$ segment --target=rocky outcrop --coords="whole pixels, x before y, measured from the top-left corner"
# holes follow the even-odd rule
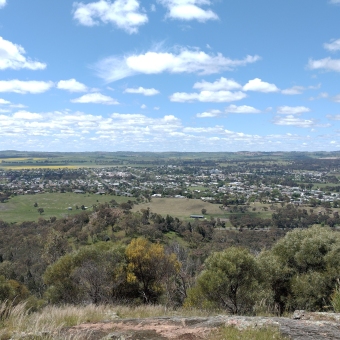
[[[111,339],[118,340],[162,340],[166,339],[179,340],[192,340],[205,339],[211,331],[223,326],[232,326],[241,330],[250,328],[274,327],[279,329],[282,334],[293,340],[318,340],[325,339],[340,340],[340,314],[328,313],[310,313],[303,311],[296,311],[292,318],[270,317],[255,317],[229,316],[223,315],[212,317],[194,317],[190,318],[172,317],[151,318],[143,319],[119,319],[111,321],[93,324],[84,324],[71,328],[67,331],[69,335],[83,333],[84,339],[99,340],[107,340]]]

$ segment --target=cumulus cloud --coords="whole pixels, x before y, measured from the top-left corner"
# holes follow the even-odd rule
[[[0,98],[0,105],[5,105],[10,104],[10,101],[8,101],[4,99]]]
[[[40,120],[44,117],[41,114],[28,112],[29,111],[19,111],[15,113],[14,113],[13,117],[14,119],[29,120]]]
[[[319,93],[319,95],[315,97],[311,97],[308,99],[312,101],[315,100],[320,99],[324,99],[329,97],[329,94],[326,92],[321,92],[323,93]]]
[[[286,89],[282,90],[281,93],[287,95],[295,95],[302,94],[305,89],[303,86],[293,86],[293,87]]]
[[[193,88],[200,90],[210,91],[229,90],[241,89],[242,87],[241,85],[232,79],[227,79],[223,77],[221,77],[221,78],[212,83],[210,82],[205,81],[197,82],[194,84]]]
[[[275,117],[273,122],[275,125],[292,126],[303,128],[310,128],[316,126],[316,121],[313,119],[300,119],[293,115],[288,115],[286,116],[277,116]]]
[[[167,17],[174,19],[184,20],[185,21],[196,20],[200,22],[204,22],[208,20],[217,20],[218,18],[217,14],[212,11],[213,10],[208,9],[204,9],[200,6],[211,5],[211,0],[159,0],[159,2],[165,6],[168,10]]]
[[[327,119],[332,120],[339,121],[340,119],[340,114],[336,114],[338,115],[327,115],[326,117]]]
[[[326,58],[317,60],[310,59],[307,66],[311,69],[313,70],[322,69],[320,70],[331,71],[340,72],[340,59],[333,59],[329,57]]]
[[[206,102],[228,102],[241,100],[247,96],[244,92],[240,91],[230,91],[233,90],[242,89],[242,86],[232,79],[227,79],[222,77],[214,82],[201,81],[194,84],[193,88],[200,90],[200,92],[193,93],[179,92],[174,93],[170,96],[170,100],[174,102],[191,102],[195,101]]]
[[[41,62],[33,61],[30,59],[25,57],[25,49],[21,46],[13,43],[0,37],[0,70],[9,69],[19,70],[20,69],[40,70],[46,68],[46,64]]]
[[[280,114],[286,114],[290,115],[306,113],[306,112],[310,112],[310,109],[306,107],[302,106],[290,107],[292,106],[280,106],[279,108],[278,106],[277,113]]]
[[[244,105],[240,106],[233,105],[229,105],[225,110],[226,113],[230,113],[247,114],[253,114],[260,113],[261,111],[251,106]]]
[[[47,91],[54,85],[53,82],[49,81],[22,81],[15,79],[16,80],[12,80],[4,81],[5,80],[0,81],[0,92],[11,92],[23,94],[29,93],[34,94],[42,93]]]
[[[211,110],[196,114],[196,117],[201,118],[209,118],[219,116],[222,112],[222,111],[214,109],[215,110]]]
[[[229,91],[202,91],[198,93],[194,93],[176,92],[169,97],[172,102],[191,102],[195,101],[206,102],[228,102],[237,101],[245,98],[246,94],[239,91],[235,92]]]
[[[335,103],[336,102],[340,103],[340,94],[337,95],[332,98],[332,99]]]
[[[339,51],[340,49],[340,39],[336,39],[338,40],[334,40],[329,43],[325,43],[324,46],[324,48],[332,52]],[[340,1],[339,2],[340,4]]]
[[[88,91],[88,90],[87,86],[77,81],[75,80],[77,79],[71,78],[73,79],[66,80],[62,80],[57,83],[57,88],[59,89],[66,90],[72,92],[84,92]]]
[[[243,86],[243,90],[246,91],[253,91],[267,93],[273,92],[277,92],[280,90],[275,86],[277,85],[266,82],[262,81],[260,78],[256,78],[252,80],[251,80],[245,85]]]
[[[91,2],[87,4],[75,2],[73,5],[74,7],[74,19],[82,25],[89,26],[93,26],[97,25],[101,22],[105,24],[110,23],[131,34],[138,32],[138,27],[148,22],[148,18],[146,14],[140,11],[140,3],[136,0],[117,0],[113,1],[105,0],[101,0],[96,2]]]
[[[258,56],[248,56],[243,59],[232,59],[224,57],[221,53],[215,54],[208,54],[202,51],[194,50],[190,50],[186,48],[182,48],[179,53],[161,52],[157,52],[150,51],[143,54],[134,54],[129,56],[117,57],[115,56],[104,59],[95,64],[94,68],[98,76],[108,82],[114,81],[138,74],[159,74],[164,72],[175,73],[185,73],[212,74],[227,70],[232,70],[240,66],[244,66],[250,63],[254,63],[261,58]]]
[[[100,93],[97,92],[95,93],[86,94],[78,98],[71,100],[71,102],[76,103],[87,103],[100,104],[111,105],[115,105],[119,104],[117,100],[108,96],[104,95]]]
[[[162,151],[176,150],[181,151],[225,151],[226,147],[230,150],[237,151],[246,149],[255,151],[264,150],[300,150],[300,146],[304,143],[314,150],[323,150],[325,144],[337,139],[337,135],[314,135],[313,137],[288,133],[283,135],[275,134],[262,135],[250,134],[228,130],[222,125],[210,126],[197,126],[183,125],[180,119],[173,115],[168,115],[160,117],[148,117],[142,114],[128,114],[114,113],[108,116],[88,114],[83,112],[59,111],[38,113],[21,110],[13,114],[0,111],[0,145],[2,149],[15,148],[20,147],[32,150],[49,150],[53,148],[65,151],[71,151],[89,149],[93,151],[100,149],[109,151],[118,150],[128,150],[141,151],[145,150]],[[303,123],[299,122],[299,126],[307,127],[312,124],[307,121]],[[287,125],[294,126],[294,121]],[[281,119],[287,116],[280,116]]]
[[[138,94],[142,94],[146,96],[151,96],[159,94],[159,91],[153,88],[147,88],[140,87],[136,88],[128,88],[123,92],[127,93]]]
[[[4,7],[6,4],[6,0],[0,0],[0,9]]]
[[[330,0],[330,3],[333,4],[340,4],[340,0]]]

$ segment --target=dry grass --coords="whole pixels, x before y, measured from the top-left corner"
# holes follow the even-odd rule
[[[174,316],[189,317],[193,316],[198,317],[212,316],[212,312],[193,309],[179,309],[175,310],[161,306],[139,306],[133,307],[119,305],[117,306],[97,306],[93,305],[81,306],[47,306],[37,312],[31,313],[27,310],[25,302],[14,306],[3,303],[0,306],[0,340],[19,339],[23,338],[45,340],[69,340],[88,339],[91,335],[90,331],[87,333],[68,332],[66,328],[86,323],[94,323],[117,318],[146,318],[151,317]],[[222,340],[226,339],[231,340],[241,339],[258,340],[267,340],[272,339],[281,340],[286,339],[279,334],[277,329],[247,329],[241,331],[233,327],[226,327],[212,333],[209,339],[213,340]]]
[[[77,325],[88,322],[97,322],[105,320],[110,310],[107,306],[98,306],[90,305],[82,307],[68,306],[48,306],[44,308],[39,312],[29,313],[26,308],[25,303],[18,304],[17,306],[7,306],[7,308],[4,303],[0,305],[0,312],[6,310],[6,314],[3,319],[0,330],[0,339],[3,340],[13,338],[20,338],[24,335],[30,335],[30,339],[67,339],[67,336],[62,331],[63,328]],[[76,339],[76,336],[72,335],[72,339]]]
[[[93,323],[116,318],[141,318],[171,316],[181,316],[185,317],[194,316],[211,316],[211,313],[195,309],[180,309],[176,310],[167,308],[163,306],[138,306],[134,307],[124,306],[97,306],[93,305],[81,306],[72,306],[68,305],[62,306],[47,306],[37,312],[29,313],[24,302],[13,307],[3,302],[0,306],[0,315],[4,315],[0,327],[0,340],[4,340],[12,338],[19,338],[24,335],[31,335],[33,339],[67,339],[67,336],[76,340],[77,334],[69,335],[65,336],[65,327],[70,327],[85,323]],[[84,332],[82,336],[84,339]]]
[[[188,317],[196,316],[194,317],[203,317],[212,316],[211,311],[207,311],[198,309],[190,308],[184,308],[174,309],[159,305],[144,305],[142,306],[131,307],[129,306],[115,306],[111,308],[112,312],[117,314],[118,317],[123,318],[139,318],[162,317],[171,317],[175,316]]]
[[[288,340],[288,338],[282,336],[278,330],[272,328],[254,329],[239,330],[234,327],[225,327],[212,333],[209,340],[245,340],[243,339],[252,340]]]

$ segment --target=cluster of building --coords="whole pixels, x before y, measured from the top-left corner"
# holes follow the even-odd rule
[[[340,196],[337,192],[329,192],[317,187],[319,183],[326,183],[327,172],[309,171],[279,171],[274,174],[272,169],[261,168],[254,171],[249,170],[244,172],[231,172],[224,169],[185,167],[169,165],[146,168],[133,167],[62,169],[0,170],[0,191],[15,195],[36,194],[47,192],[73,192],[77,194],[92,193],[101,195],[106,194],[149,198],[172,197],[180,199],[187,198],[199,198],[205,201],[220,202],[225,197],[238,197],[243,202],[252,202],[256,200],[268,203],[289,201],[298,204],[306,203],[312,200],[318,200],[322,202],[335,202]],[[291,183],[292,185],[277,184],[278,181]]]

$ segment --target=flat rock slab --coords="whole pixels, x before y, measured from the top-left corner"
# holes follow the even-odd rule
[[[238,329],[273,327],[279,329],[281,334],[293,340],[318,340],[325,339],[340,340],[340,314],[326,313],[306,313],[301,310],[299,315],[294,314],[294,318],[268,317],[255,317],[227,316],[223,315],[211,317],[194,317],[190,318],[172,317],[148,318],[144,319],[119,319],[112,321],[90,324],[82,324],[68,329],[67,333],[76,335],[83,334],[82,338],[92,340],[162,340],[166,339],[179,340],[193,340],[206,339],[212,331],[224,326],[232,326]]]

